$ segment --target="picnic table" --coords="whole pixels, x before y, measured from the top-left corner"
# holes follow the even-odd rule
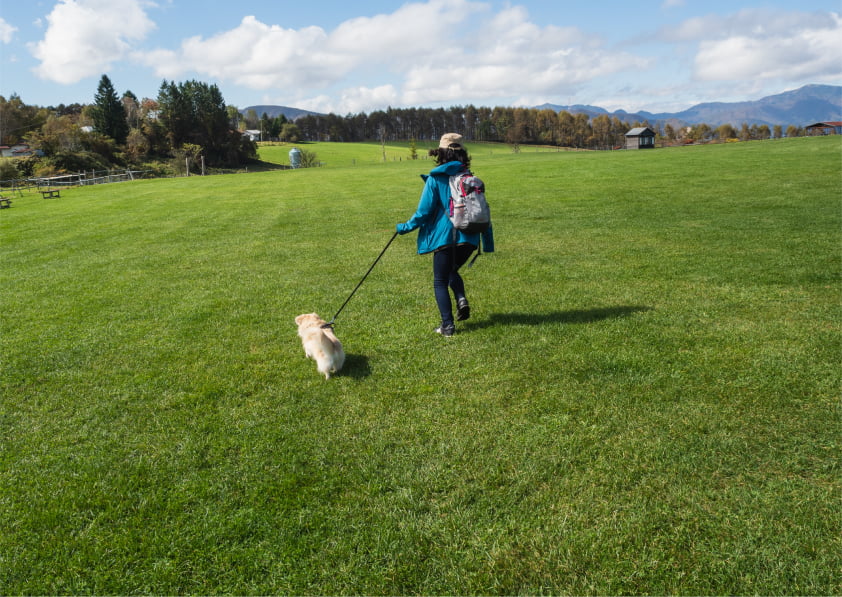
[[[11,206],[11,199],[7,197],[1,196],[0,197],[0,209],[6,208],[10,208]]]
[[[47,189],[40,191],[44,199],[51,198],[60,198],[60,189]]]

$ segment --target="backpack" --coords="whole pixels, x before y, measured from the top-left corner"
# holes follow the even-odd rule
[[[475,176],[470,171],[466,170],[449,178],[449,184],[451,196],[448,212],[448,216],[455,229],[467,233],[478,233],[483,232],[489,228],[491,222],[490,211],[485,195],[485,186],[482,180]]]

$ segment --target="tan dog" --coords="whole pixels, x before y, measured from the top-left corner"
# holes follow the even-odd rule
[[[294,320],[298,327],[298,333],[301,338],[306,357],[314,359],[317,363],[317,370],[324,375],[326,379],[330,379],[330,374],[340,371],[344,363],[345,355],[341,343],[335,335],[331,327],[321,327],[327,324],[315,313],[298,315]]]

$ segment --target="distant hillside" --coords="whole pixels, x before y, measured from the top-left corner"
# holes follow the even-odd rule
[[[602,108],[591,106],[562,106],[551,104],[545,104],[535,108],[588,114],[591,118],[604,114],[628,122],[647,120],[651,123],[668,121],[679,125],[705,123],[713,127],[723,124],[730,124],[738,128],[742,123],[764,125],[791,125],[802,126],[823,121],[842,121],[842,87],[825,85],[807,85],[799,89],[770,96],[754,101],[728,103],[718,102],[698,104],[684,111],[673,113],[653,113],[644,111],[632,113],[621,110],[611,113]]]
[[[265,113],[268,117],[273,119],[282,114],[287,120],[292,121],[304,116],[311,115],[322,115],[318,113],[300,109],[285,106],[269,105],[258,105],[246,107],[240,110],[240,114],[245,114],[250,110],[254,110],[259,118]]]
[[[534,106],[534,109],[541,110],[552,110],[556,112],[566,111],[572,114],[587,114],[589,118],[594,118],[601,115],[616,116],[623,120],[635,120],[636,114],[629,114],[622,110],[611,113],[600,107],[588,105],[566,105],[568,106],[546,103],[538,106]]]
[[[586,105],[572,105],[566,106],[547,103],[534,108],[587,114],[591,119],[600,115],[608,115],[629,123],[647,120],[651,123],[666,122],[679,126],[705,123],[715,128],[723,123],[738,127],[744,123],[762,125],[803,126],[822,121],[842,121],[842,86],[818,85],[807,85],[799,89],[765,97],[758,100],[732,103],[720,102],[701,103],[681,112],[667,113],[654,113],[643,111],[632,113],[621,110],[610,112],[601,107]],[[282,114],[290,121],[309,115],[324,116],[319,113],[285,106],[269,105],[255,105],[239,110],[243,114],[253,109],[260,118],[265,113],[272,119]]]

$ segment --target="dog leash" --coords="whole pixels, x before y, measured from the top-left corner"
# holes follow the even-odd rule
[[[324,328],[333,328],[333,325],[336,319],[365,280],[385,253],[388,248],[396,237],[398,236],[398,232],[396,231],[370,267],[366,273],[339,309],[329,322],[319,327]]]

